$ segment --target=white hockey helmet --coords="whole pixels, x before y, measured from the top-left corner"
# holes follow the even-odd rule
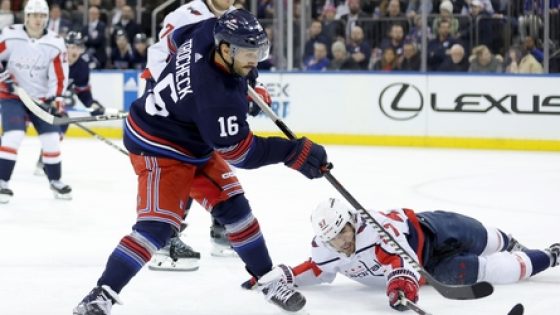
[[[49,8],[47,2],[44,0],[28,0],[28,1],[24,8],[24,21],[26,25],[27,23],[28,15],[31,14],[35,13],[47,15],[46,16],[44,20],[43,27],[44,28],[47,26],[49,13]]]
[[[25,6],[24,11],[25,15],[33,13],[37,13],[44,14],[48,16],[49,14],[49,8],[47,2],[44,0],[29,0]]]
[[[354,225],[356,220],[355,213],[351,208],[344,204],[339,200],[334,198],[330,198],[327,200],[320,203],[312,213],[311,218],[312,225],[316,236],[322,241],[327,243],[334,238],[340,233],[347,223]]]

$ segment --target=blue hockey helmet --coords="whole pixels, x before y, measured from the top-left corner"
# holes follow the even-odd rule
[[[82,46],[84,43],[84,39],[81,33],[77,31],[72,31],[68,33],[65,38],[66,45],[73,45]]]
[[[248,11],[243,9],[237,9],[226,12],[218,19],[214,29],[214,37],[216,46],[223,42],[228,43],[232,52],[233,57],[242,49],[253,51],[256,53],[259,62],[268,58],[269,50],[269,41],[265,31],[255,16]]]

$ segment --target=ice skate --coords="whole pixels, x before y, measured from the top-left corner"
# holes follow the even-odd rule
[[[212,245],[211,251],[211,255],[215,257],[239,257],[235,251],[230,244],[226,234],[225,227],[221,225],[214,221],[213,225],[211,227],[210,234]]]
[[[50,183],[50,187],[53,192],[56,199],[71,200],[72,198],[72,188],[68,185],[65,184],[59,180],[51,180]]]
[[[552,245],[548,248],[544,250],[549,254],[551,262],[550,266],[553,267],[560,265],[560,243],[556,243]]]
[[[508,239],[509,243],[507,248],[506,249],[507,252],[524,251],[528,250],[528,248],[520,243],[514,238],[510,235],[508,235]]]
[[[292,284],[293,278],[288,266],[280,265],[259,279],[259,285],[263,293],[268,301],[276,305],[289,312],[298,312],[306,305],[306,299],[302,294],[294,289]],[[266,278],[272,278],[268,282]]]
[[[1,180],[0,181],[0,203],[8,203],[13,196],[13,192],[8,186],[8,182]]]
[[[37,176],[45,176],[44,168],[44,165],[42,161],[42,156],[40,155],[38,160],[37,161],[36,166],[34,171],[34,175]]]
[[[148,266],[152,270],[179,271],[194,271],[199,269],[200,253],[195,251],[181,240],[179,236],[178,236],[171,239],[167,245],[154,254]]]
[[[122,304],[119,298],[117,293],[112,290],[109,286],[104,285],[101,287],[96,287],[75,307],[73,311],[73,315],[111,315],[111,309],[113,304]]]

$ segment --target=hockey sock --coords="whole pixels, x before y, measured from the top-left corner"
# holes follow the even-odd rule
[[[0,180],[6,181],[7,183],[10,179],[16,162],[15,160],[10,160],[2,158],[0,158]],[[4,147],[0,147],[0,153],[2,153]]]
[[[225,225],[229,240],[233,248],[246,265],[246,269],[254,276],[259,277],[263,275],[272,269],[272,262],[263,236],[260,229],[257,219],[252,215],[250,207],[246,198],[242,195],[236,195],[215,207],[212,211],[213,217],[220,223]]]
[[[0,180],[9,181],[11,177],[17,158],[17,151],[25,135],[23,130],[11,130],[9,131],[5,131],[2,137],[2,144],[0,147]]]
[[[513,283],[533,276],[546,269],[550,266],[550,258],[544,251],[538,250],[530,250],[523,252],[516,252],[512,253],[506,252],[500,252],[492,255],[479,257],[479,272],[478,281],[488,281],[495,284],[504,284]]]
[[[44,165],[44,169],[46,174],[49,181],[54,180],[60,180],[61,176],[61,164],[60,141],[60,134],[57,132],[49,132],[38,135],[42,145],[42,158]]]
[[[43,154],[44,167],[45,173],[49,181],[54,180],[60,180],[61,176],[61,163],[59,162],[54,164],[50,164],[46,162],[45,158],[45,154]]]
[[[500,230],[496,228],[488,227],[484,226],[487,232],[487,243],[485,248],[481,255],[484,256],[490,255],[494,253],[506,250],[509,244],[509,240],[506,234]]]
[[[151,258],[154,252],[165,245],[170,237],[173,230],[169,224],[159,222],[147,221],[137,223],[133,228],[133,232],[129,235],[125,236],[109,257],[105,270],[97,283],[98,286],[107,285],[111,287],[115,292],[119,293],[122,289]]]
[[[533,276],[540,272],[545,270],[550,267],[550,259],[549,255],[545,252],[541,250],[527,250],[525,252],[529,258],[531,262],[532,266],[532,272],[530,276]]]

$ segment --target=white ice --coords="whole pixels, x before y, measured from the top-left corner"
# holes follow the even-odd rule
[[[136,178],[126,156],[100,141],[67,139],[63,144],[63,180],[72,185],[75,194],[72,201],[54,200],[45,178],[34,176],[33,172],[39,149],[37,138],[26,138],[19,152],[19,158],[11,182],[15,195],[9,204],[0,205],[0,315],[71,314],[72,309],[94,285],[103,270],[107,258],[122,236],[128,233],[135,220]],[[333,174],[361,204],[371,209],[406,207],[421,211],[441,209],[457,211],[474,217],[486,224],[499,227],[530,247],[543,248],[560,241],[560,153],[328,146],[328,154],[335,166]],[[211,258],[209,237],[210,215],[197,206],[191,210],[185,241],[202,253],[201,268],[195,272],[155,272],[144,268],[120,294],[124,304],[113,307],[113,315],[259,314],[284,314],[257,293],[244,291],[239,286],[248,276],[238,258]],[[341,197],[325,179],[311,181],[280,164],[251,171],[237,170],[266,239],[274,262],[294,265],[308,258],[312,233],[309,223],[310,210],[319,202],[330,196]],[[560,268],[555,268],[519,284],[496,286],[493,296],[474,301],[456,301],[445,299],[430,287],[422,287],[419,305],[434,314],[506,314],[515,303],[524,302],[527,314],[559,314]],[[368,288],[340,277],[332,284],[301,289],[308,301],[306,311],[313,315],[328,314],[398,314],[389,308],[383,288]]]

